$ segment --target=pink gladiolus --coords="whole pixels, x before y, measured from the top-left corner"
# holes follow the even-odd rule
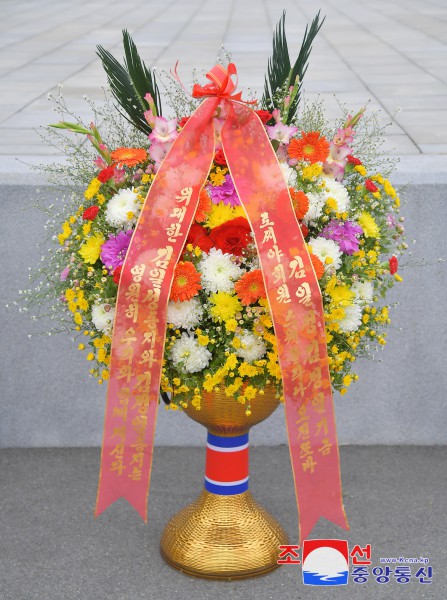
[[[276,125],[272,126],[267,126],[266,129],[270,139],[279,141],[281,143],[287,144],[290,142],[290,138],[298,131],[298,127],[292,126],[288,126],[280,122],[279,121]]]
[[[177,127],[177,120],[175,119],[168,120],[163,117],[155,117],[155,121],[154,126],[152,132],[149,136],[149,139],[153,142],[159,142],[164,143],[171,142],[178,136]]]
[[[115,168],[113,178],[115,184],[118,184],[123,183],[126,177],[126,171],[121,169]]]
[[[150,146],[149,150],[149,154],[152,159],[155,163],[155,167],[157,170],[162,161],[168,152],[172,145],[172,141],[167,143],[154,143]]]

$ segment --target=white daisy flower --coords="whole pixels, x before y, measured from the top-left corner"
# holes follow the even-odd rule
[[[242,334],[238,336],[241,342],[241,346],[236,350],[236,354],[242,358],[249,363],[251,363],[262,358],[266,352],[266,346],[262,339],[249,332],[245,331]]]
[[[137,193],[132,189],[126,188],[119,190],[109,201],[105,213],[105,219],[109,225],[116,227],[129,228],[135,223],[141,210],[141,205],[138,199]]]
[[[337,204],[337,211],[341,213],[347,211],[349,206],[349,196],[348,192],[344,186],[339,182],[334,179],[323,179],[324,187],[325,203],[329,198],[333,198]]]
[[[355,294],[355,302],[361,304],[367,304],[371,302],[373,298],[374,291],[374,287],[371,281],[357,281],[352,284],[351,289]]]
[[[112,331],[114,321],[115,311],[115,307],[109,304],[104,303],[99,305],[93,305],[92,310],[92,321],[94,325],[97,330],[102,332],[108,336]]]
[[[342,253],[339,246],[335,241],[318,236],[318,237],[310,239],[308,243],[312,249],[312,253],[318,257],[322,262],[326,271],[333,267],[336,271],[340,268],[342,263],[341,259]]]
[[[347,333],[356,331],[359,327],[361,323],[362,317],[362,311],[361,307],[357,304],[353,304],[343,308],[345,314],[344,318],[339,321],[338,322],[341,331]]]
[[[181,337],[174,342],[170,352],[170,357],[174,366],[180,371],[186,373],[193,373],[201,371],[208,366],[212,355],[207,348],[200,345],[197,340],[185,333],[183,333]]]
[[[201,283],[204,290],[208,292],[231,292],[234,288],[234,282],[242,276],[243,270],[233,262],[230,254],[225,254],[219,249],[212,248],[208,254],[204,254],[204,258],[198,263],[198,268],[202,275]]]
[[[188,301],[179,302],[169,301],[167,309],[167,322],[172,324],[176,328],[192,329],[196,327],[202,319],[203,313],[203,309],[198,299],[197,298],[193,298]]]

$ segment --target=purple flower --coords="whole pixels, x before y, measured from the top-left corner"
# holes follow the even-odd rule
[[[66,266],[60,274],[60,279],[61,281],[65,281],[67,278],[70,271],[70,266]]]
[[[108,268],[110,273],[111,273],[119,266],[123,264],[131,239],[134,230],[128,230],[126,231],[120,231],[116,236],[110,235],[108,240],[102,245],[100,257],[106,268]]]
[[[349,221],[344,221],[344,222],[334,219],[321,231],[321,236],[334,241],[338,244],[341,250],[346,254],[351,255],[358,251],[359,247],[359,241],[357,236],[361,235],[363,231],[361,227],[354,223]]]
[[[238,197],[232,180],[229,174],[225,175],[225,180],[223,184],[219,186],[208,186],[207,189],[210,194],[212,202],[215,204],[222,202],[233,207],[241,204]]]
[[[396,221],[394,217],[390,212],[387,216],[386,223],[387,221],[387,226],[390,228],[394,228],[396,224]]]

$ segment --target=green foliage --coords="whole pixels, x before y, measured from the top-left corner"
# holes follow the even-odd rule
[[[152,96],[156,109],[157,115],[161,115],[161,99],[154,72],[149,71],[140,57],[136,46],[127,30],[123,30],[123,43],[125,54],[124,67],[114,58],[112,54],[99,45],[97,47],[97,53],[101,60],[107,75],[111,91],[124,112],[123,116],[139,130],[149,135],[152,130],[144,117],[144,113],[150,107],[144,97],[148,93]]]

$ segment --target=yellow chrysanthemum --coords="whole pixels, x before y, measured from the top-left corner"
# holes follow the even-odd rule
[[[225,364],[225,368],[228,370],[234,370],[237,365],[237,359],[238,361],[236,354],[233,353],[228,356],[228,357]]]
[[[228,320],[225,323],[225,327],[228,332],[235,332],[237,327],[237,323],[236,319],[233,318]]]
[[[85,190],[84,195],[87,200],[91,200],[98,192],[100,188],[101,184],[101,183],[98,178],[93,178],[95,179],[92,179],[87,189]]]
[[[65,291],[65,297],[67,300],[68,301],[73,301],[75,297],[75,292],[74,290],[70,288]]]
[[[362,227],[365,237],[378,238],[380,237],[380,230],[371,214],[367,212],[362,212],[358,220],[359,225]]]
[[[95,234],[89,238],[81,247],[79,251],[79,255],[83,258],[84,262],[88,264],[94,264],[98,259],[100,255],[102,245],[104,244],[105,240],[104,236],[101,234]]]
[[[236,296],[225,292],[211,293],[210,300],[213,305],[210,310],[212,317],[220,322],[227,321],[233,318],[237,312],[241,311],[243,307]]]
[[[345,307],[351,305],[355,294],[351,290],[347,285],[344,284],[340,285],[336,285],[328,292],[333,302],[336,307]]]
[[[302,175],[304,179],[311,180],[315,177],[318,177],[322,172],[322,167],[319,163],[314,163],[314,164],[307,166],[302,169]]]
[[[212,229],[230,220],[234,219],[238,217],[246,217],[245,211],[242,206],[232,207],[221,202],[218,204],[213,204],[206,223],[206,227]]]

